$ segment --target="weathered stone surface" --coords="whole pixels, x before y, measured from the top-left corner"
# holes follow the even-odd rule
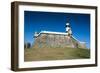
[[[44,34],[41,34],[37,37],[35,39],[35,43],[34,41],[33,47],[43,48],[44,47],[49,47],[47,48],[52,47],[59,47],[63,48],[68,47],[76,48],[80,47],[78,48],[82,48],[86,47],[85,44],[78,43],[76,40],[71,37],[67,35],[63,35],[53,34],[48,34],[42,33]]]

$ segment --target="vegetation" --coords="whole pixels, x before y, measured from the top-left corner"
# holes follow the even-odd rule
[[[90,50],[89,49],[77,48],[71,48],[65,47],[67,48],[32,48],[28,49],[30,48],[25,48],[24,56],[24,60],[27,61],[35,61],[50,60],[59,60],[74,59],[79,59],[90,58]]]

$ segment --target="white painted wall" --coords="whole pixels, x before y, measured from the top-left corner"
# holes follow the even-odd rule
[[[15,0],[1,0],[0,1],[0,73],[14,73],[14,72],[10,70],[10,62],[11,56],[10,58],[11,50],[11,45],[10,47],[11,43],[11,37],[10,39],[11,35],[10,37],[11,33],[11,13],[10,11],[11,7],[10,3]],[[76,68],[70,69],[72,68],[66,69],[61,69],[49,70],[45,70],[33,71],[35,72],[31,71],[26,71],[25,73],[99,73],[100,71],[100,57],[99,58],[99,65],[98,67],[94,67],[80,68]],[[85,5],[89,5],[98,6],[99,12],[97,13],[100,13],[100,4],[99,6],[100,0],[20,0],[18,1],[27,1],[38,2],[53,3],[69,4]],[[99,48],[98,49],[99,54],[98,52],[99,57],[100,55],[100,45],[98,45]],[[99,24],[98,27],[98,33],[99,31],[100,33],[100,26]],[[100,19],[100,14],[98,14],[98,19]],[[98,37],[100,37],[100,34],[99,32],[98,34]],[[100,38],[98,40],[98,43],[100,43]],[[100,23],[100,21],[98,21],[98,24]],[[18,0],[16,0],[17,2]],[[23,73],[25,72],[21,72]]]

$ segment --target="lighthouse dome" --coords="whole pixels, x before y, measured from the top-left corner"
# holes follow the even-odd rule
[[[65,24],[68,26],[71,24],[67,23]]]

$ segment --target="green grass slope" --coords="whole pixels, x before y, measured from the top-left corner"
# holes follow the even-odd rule
[[[90,58],[90,50],[89,49],[75,48],[70,48],[66,47],[68,48],[26,48],[24,52],[24,61],[37,61],[52,60],[60,60],[75,59],[79,59]]]

